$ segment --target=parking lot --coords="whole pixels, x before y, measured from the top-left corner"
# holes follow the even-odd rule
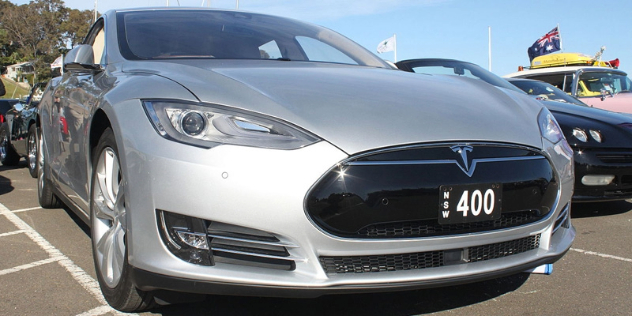
[[[554,265],[554,272],[551,276],[524,273],[509,277],[478,283],[445,288],[374,294],[327,296],[316,299],[292,299],[212,296],[197,302],[159,307],[144,314],[149,315],[413,315],[423,314],[444,315],[629,315],[632,308],[630,293],[632,289],[632,204],[622,201],[605,203],[575,204],[572,210],[573,224],[577,230],[577,237],[572,248],[565,257]],[[118,313],[109,307],[101,295],[94,273],[88,228],[69,212],[63,209],[44,210],[38,206],[36,180],[30,177],[24,162],[17,168],[0,167],[0,315],[114,315]]]

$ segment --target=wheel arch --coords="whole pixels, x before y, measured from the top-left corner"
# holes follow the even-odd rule
[[[94,151],[98,143],[100,138],[103,133],[108,127],[112,127],[110,120],[105,112],[101,108],[95,112],[92,121],[90,131],[89,141],[90,155],[90,161],[92,162],[96,153]]]

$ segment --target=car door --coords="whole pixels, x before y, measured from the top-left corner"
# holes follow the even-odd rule
[[[104,76],[104,72],[96,72],[92,71],[78,72],[67,72],[62,81],[57,91],[60,93],[59,108],[57,115],[59,119],[59,133],[57,150],[55,160],[58,167],[56,174],[62,192],[77,206],[85,212],[89,210],[89,189],[91,167],[89,141],[90,119],[95,110],[101,91],[100,85],[95,84]],[[96,23],[86,38],[85,44],[93,46],[94,63],[101,64],[104,50],[104,34],[103,21]]]

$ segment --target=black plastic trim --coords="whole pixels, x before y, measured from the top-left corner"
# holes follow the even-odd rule
[[[547,257],[509,268],[492,272],[453,278],[397,283],[374,283],[359,285],[348,285],[334,286],[322,288],[308,287],[274,286],[203,281],[169,276],[158,274],[132,267],[132,276],[136,287],[143,291],[164,290],[202,294],[250,296],[298,298],[314,298],[325,295],[336,294],[368,293],[400,291],[449,286],[483,281],[512,275],[529,270],[544,264],[551,264],[563,257],[568,250],[556,255]]]

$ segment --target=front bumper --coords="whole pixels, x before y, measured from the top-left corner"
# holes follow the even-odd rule
[[[158,274],[135,268],[131,271],[136,287],[144,291],[163,290],[201,294],[249,296],[299,298],[315,298],[323,295],[400,291],[457,285],[476,282],[512,275],[532,269],[543,264],[554,263],[565,255],[566,251],[554,256],[543,258],[523,264],[510,267],[506,269],[461,277],[456,277],[448,279],[435,279],[419,281],[409,281],[398,283],[389,282],[385,283],[358,284],[340,285],[329,287],[314,288],[308,287],[277,286],[273,285],[267,286],[248,284],[237,284],[187,279]]]
[[[632,198],[632,151],[624,149],[574,149],[575,171],[575,192],[573,197],[573,201],[578,202],[592,202],[622,200]],[[614,179],[610,184],[601,186],[587,186],[582,183],[582,178],[587,175],[613,175]]]
[[[558,177],[559,189],[556,200],[546,218],[526,225],[495,230],[446,236],[368,240],[335,236],[317,227],[304,211],[306,194],[328,170],[348,157],[345,153],[323,141],[298,150],[274,150],[224,145],[209,149],[197,148],[161,138],[149,123],[135,120],[143,112],[120,117],[120,126],[135,126],[116,130],[123,171],[128,182],[126,196],[128,233],[127,238],[129,262],[132,267],[136,286],[144,290],[166,289],[185,292],[274,296],[317,296],[331,293],[400,290],[477,281],[515,273],[558,260],[570,247],[576,233],[570,222],[568,207],[572,192],[572,177],[566,172],[558,171],[570,167],[570,157],[549,157]],[[188,263],[173,255],[163,243],[157,223],[156,210],[162,210],[252,231],[263,231],[277,239],[286,249],[294,265],[290,270],[273,269],[263,266],[218,262],[211,266]],[[327,273],[320,258],[390,256],[405,254],[467,250],[487,245],[500,245],[537,236],[538,242],[533,248],[519,253],[508,250],[509,255],[481,261],[447,265],[423,269],[419,268],[369,273]]]

